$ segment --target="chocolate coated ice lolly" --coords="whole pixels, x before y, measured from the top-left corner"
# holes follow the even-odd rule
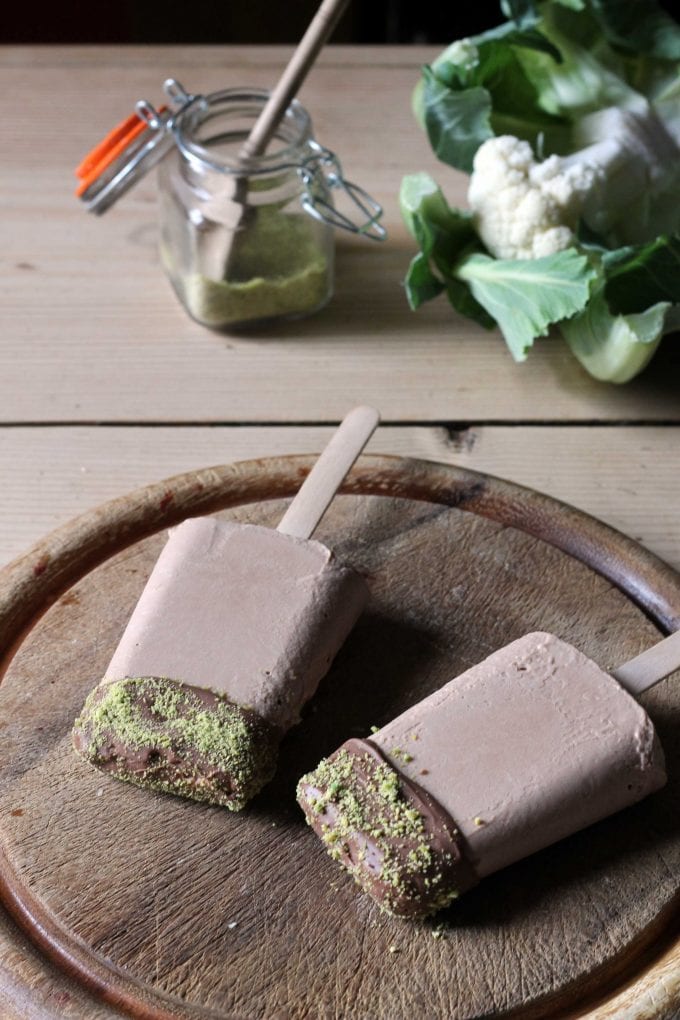
[[[377,425],[379,415],[369,407],[350,412],[309,475],[277,529],[220,521],[211,517],[188,519],[171,531],[103,679],[88,698],[72,732],[75,749],[98,769],[139,785],[239,809],[273,776],[280,739],[297,722],[304,703],[311,697],[368,600],[368,588],[359,573],[340,563],[326,546],[309,538],[346,474]]]
[[[666,781],[663,753],[649,716],[623,685],[637,694],[680,665],[680,633],[655,646],[669,653],[653,663],[654,649],[609,675],[570,644],[540,631],[511,642],[365,739],[349,741],[298,783],[298,798],[309,823],[333,855],[388,912],[407,917],[425,916],[445,906],[484,877],[635,802],[661,787]]]

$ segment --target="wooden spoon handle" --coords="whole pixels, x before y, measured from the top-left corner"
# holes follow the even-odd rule
[[[298,91],[320,50],[328,39],[347,5],[348,0],[323,0],[277,84],[272,91],[267,102],[261,112],[241,150],[241,157],[246,158],[261,155],[272,137],[283,114]]]

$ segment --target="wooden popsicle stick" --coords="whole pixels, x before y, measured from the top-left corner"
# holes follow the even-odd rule
[[[378,425],[380,418],[378,410],[368,406],[358,406],[347,414],[314,465],[276,529],[283,533],[305,539],[310,538],[346,476]]]
[[[640,695],[680,667],[680,629],[631,660],[612,671],[613,675],[630,694]]]
[[[229,279],[240,234],[246,225],[251,211],[245,206],[248,189],[247,165],[249,160],[264,153],[290,103],[295,96],[322,48],[334,29],[349,0],[323,0],[303,37],[260,113],[247,138],[239,151],[239,161],[244,164],[244,173],[237,173],[231,184],[230,202],[237,213],[226,235],[218,231],[208,235],[204,240],[203,264],[208,276],[214,279]]]

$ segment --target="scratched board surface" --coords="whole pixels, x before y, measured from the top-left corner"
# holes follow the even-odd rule
[[[547,629],[573,642],[607,668],[634,655],[661,634],[631,599],[583,563],[517,527],[453,506],[376,496],[343,495],[334,502],[317,535],[368,576],[373,599],[296,728],[284,741],[277,778],[240,814],[137,789],[101,775],[77,758],[70,747],[69,729],[89,690],[101,675],[165,539],[162,533],[134,542],[84,575],[32,626],[0,685],[2,736],[0,807],[5,902],[40,934],[48,954],[120,1009],[142,1016],[452,1018],[553,1016],[566,1003],[624,972],[667,924],[677,891],[680,857],[677,676],[644,697],[667,751],[670,783],[660,794],[488,879],[434,920],[411,924],[385,916],[328,857],[305,824],[293,797],[296,779],[349,736],[366,734],[496,648],[532,629]],[[273,499],[222,512],[224,518],[275,525],[286,503]],[[488,492],[474,495],[486,514],[493,504],[493,479]]]

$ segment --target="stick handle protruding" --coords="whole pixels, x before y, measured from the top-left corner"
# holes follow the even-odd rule
[[[241,159],[260,155],[264,152],[288,106],[297,93],[309,70],[314,63],[319,52],[331,34],[344,10],[349,0],[323,0],[316,14],[312,20],[253,127],[241,150]]]
[[[680,629],[631,660],[612,671],[613,677],[630,693],[635,696],[640,695],[680,667]]]
[[[345,417],[314,465],[279,524],[277,530],[286,534],[305,539],[310,539],[344,479],[375,430],[380,420],[379,412],[370,406],[359,406],[350,411]]]

